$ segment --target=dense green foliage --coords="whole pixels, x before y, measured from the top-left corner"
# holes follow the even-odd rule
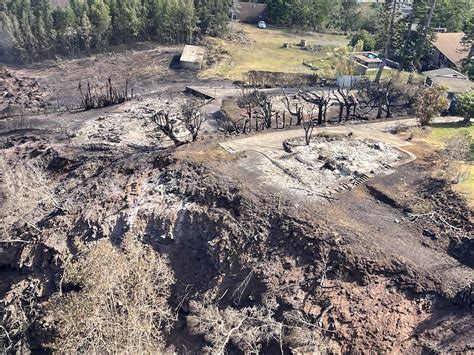
[[[386,31],[390,16],[392,0],[388,0],[384,3],[358,3],[354,0],[264,0],[269,6],[269,19],[271,23],[280,25],[306,27],[320,30],[326,28],[347,32],[352,31],[357,33],[351,37],[351,44],[355,45],[361,39],[364,43],[364,50],[383,50],[387,39]],[[433,0],[414,0],[412,12],[404,16],[398,15],[390,39],[389,57],[401,64],[403,69],[420,68],[420,61],[427,48],[423,44],[434,35],[434,28],[446,28],[446,32],[458,32],[473,33],[474,15],[474,0],[437,0],[430,26],[425,28]],[[466,73],[472,68],[472,63],[466,63]]]
[[[230,9],[236,0],[68,0],[68,6],[53,9],[49,0],[0,0],[0,18],[11,35],[17,58],[30,61],[62,55],[74,55],[80,52],[95,52],[104,50],[110,44],[130,43],[145,40],[154,40],[164,43],[191,42],[196,34],[222,35],[227,31]],[[263,0],[269,5],[269,21],[273,24],[320,30],[328,28],[352,33],[351,42],[353,46],[362,40],[365,50],[383,51],[387,37],[386,31],[390,16],[392,0],[388,0],[384,3],[359,3],[355,0]],[[433,0],[414,0],[412,12],[405,16],[397,16],[390,38],[389,58],[400,63],[403,69],[422,68],[420,61],[426,49],[426,43],[434,34],[434,28],[443,27],[449,32],[464,31],[469,46],[473,42],[474,24],[474,0],[437,0],[430,26],[425,28]],[[464,71],[474,76],[474,60],[465,60]]]
[[[349,44],[350,46],[355,47],[361,40],[362,44],[362,50],[365,51],[371,51],[375,48],[376,40],[375,42],[375,37],[365,30],[361,30],[352,36],[350,41]]]
[[[1,17],[6,24],[5,28],[11,35],[16,55],[24,61],[29,61],[51,57],[58,54],[73,55],[79,52],[101,51],[110,44],[130,43],[142,40],[156,40],[161,42],[172,43],[192,41],[193,35],[200,33],[221,35],[226,29],[230,4],[229,0],[69,0],[68,5],[64,7],[52,7],[49,0],[7,0],[0,5]]]
[[[430,39],[435,36],[435,28],[446,28],[446,32],[456,32],[463,31],[467,34],[466,39],[466,44],[471,46],[474,20],[474,3],[470,0],[437,0],[430,26],[425,28],[433,0],[414,0],[413,9],[407,16],[397,16],[391,36],[389,55],[390,59],[398,61],[403,69],[420,69],[422,65],[421,60],[427,49],[425,38]],[[374,10],[373,19],[375,23],[366,28],[361,24],[359,32],[351,38],[354,43],[358,40],[367,38],[366,30],[375,37],[374,49],[380,50],[384,48],[387,36],[386,31],[390,10],[390,4],[374,4],[370,7]],[[468,72],[473,63],[467,62],[465,71]]]
[[[355,0],[263,0],[269,7],[269,21],[274,24],[290,26],[309,27],[315,28],[322,26],[348,31],[366,30],[373,34],[383,26],[387,13],[387,9],[393,1],[388,0],[384,3],[359,3]],[[431,27],[439,27],[446,28],[448,32],[466,31],[468,26],[474,19],[474,2],[470,0],[437,0]],[[433,0],[414,0],[412,13],[399,21],[405,25],[409,22],[413,23],[424,24]]]
[[[266,0],[265,2],[268,4],[270,21],[275,24],[290,26],[310,27],[315,30],[319,29],[319,27],[327,24],[331,19],[331,15],[334,9],[334,1],[330,0]]]
[[[458,96],[458,111],[465,119],[466,123],[468,123],[472,117],[473,119],[474,117],[474,89],[463,94]]]

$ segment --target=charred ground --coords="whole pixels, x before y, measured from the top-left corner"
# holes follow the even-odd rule
[[[382,132],[383,127],[367,125],[341,127],[339,134],[348,142],[372,138],[359,144],[380,150],[371,145],[383,141],[404,157],[414,154],[418,159],[403,165],[374,169],[363,182],[330,194],[331,198],[307,193],[308,186],[318,186],[322,164],[333,179],[350,178],[337,164],[351,157],[350,151],[340,160],[305,151],[285,153],[281,143],[287,138],[303,137],[303,130],[250,135],[245,142],[224,135],[210,119],[197,142],[176,148],[149,123],[150,112],[162,110],[164,106],[177,111],[182,102],[200,106],[203,100],[181,92],[190,79],[184,75],[173,82],[156,75],[148,81],[135,74],[144,89],[139,98],[115,107],[83,112],[42,115],[1,122],[0,153],[3,164],[2,184],[8,176],[17,178],[39,194],[38,201],[28,194],[11,197],[3,186],[1,203],[2,229],[7,232],[0,244],[1,343],[4,351],[50,351],[59,331],[48,315],[60,294],[73,295],[85,290],[79,283],[63,283],[65,269],[105,239],[121,251],[127,238],[133,237],[167,259],[175,279],[167,296],[172,320],[169,327],[163,327],[165,346],[181,353],[198,352],[211,343],[210,335],[192,326],[198,316],[196,303],[216,308],[219,316],[236,311],[262,323],[260,310],[272,310],[271,327],[286,324],[293,331],[279,344],[278,337],[260,340],[260,350],[267,353],[314,350],[333,352],[371,351],[438,352],[472,350],[473,264],[473,215],[465,200],[453,191],[446,181],[433,176],[440,167],[434,148],[417,142],[398,151],[402,138]],[[76,72],[84,63],[66,62],[63,69],[71,81],[56,81],[60,64],[31,73],[48,92],[64,90],[64,100],[74,101],[76,79],[89,78],[86,72]],[[243,352],[242,340],[234,338],[224,345],[229,353]],[[27,211],[22,222],[9,224],[11,215]],[[317,163],[318,174],[310,175],[315,166],[305,164],[305,157]],[[302,343],[301,336],[317,340],[317,344]],[[27,181],[37,182],[39,175],[47,184],[27,185]],[[110,66],[109,57],[93,65]],[[122,61],[134,60],[139,57],[123,55]],[[310,148],[316,150],[321,141],[315,140]],[[102,72],[93,66],[91,73]],[[274,306],[265,309],[270,299]],[[309,328],[299,326],[307,321]]]

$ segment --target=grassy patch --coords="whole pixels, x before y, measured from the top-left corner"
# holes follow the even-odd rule
[[[298,32],[288,29],[274,28],[260,29],[252,25],[235,23],[233,31],[242,31],[251,43],[246,45],[223,40],[216,40],[216,45],[220,46],[230,54],[227,58],[217,63],[214,67],[204,70],[201,74],[202,78],[222,77],[235,80],[242,80],[243,74],[251,70],[258,70],[294,73],[313,73],[311,69],[303,65],[303,61],[311,61],[322,70],[331,66],[332,62],[328,55],[329,49],[348,44],[347,36],[323,34],[311,32]],[[316,52],[304,50],[296,46],[304,38],[309,46],[320,45],[322,49]],[[291,48],[283,48],[283,43],[290,43]]]
[[[414,134],[417,140],[425,142],[441,149],[444,145],[444,141],[450,136],[462,130],[467,132],[474,138],[474,125],[465,126],[461,121],[457,122],[434,123],[426,130],[415,129]],[[474,139],[473,140],[471,146],[471,154],[469,159],[470,161],[463,162],[461,170],[466,173],[467,179],[459,184],[453,186],[457,191],[466,196],[467,199],[470,205],[474,207]]]
[[[221,110],[224,111],[227,116],[231,119],[235,121],[237,121],[241,118],[240,115],[242,110],[237,104],[237,100],[234,98],[224,98],[222,102]]]
[[[464,130],[468,132],[470,136],[474,138],[474,125],[467,126],[460,121],[458,122],[433,123],[428,130],[421,134],[419,130],[414,133],[417,139],[436,146],[441,148],[445,139],[452,135],[460,130]]]
[[[465,196],[470,206],[474,208],[474,164],[472,163],[467,163],[462,167],[463,171],[466,171],[467,177],[468,178],[459,184],[454,186],[455,190],[459,192]]]
[[[410,75],[412,75],[412,80],[414,80],[418,81],[422,80],[422,76],[418,74],[404,71],[400,71],[400,77],[402,81],[407,82],[409,78]],[[391,78],[393,75],[397,74],[397,70],[389,69],[384,69],[382,73],[381,79],[383,80]],[[366,74],[365,77],[366,77],[373,81],[375,79],[378,69],[369,69]]]

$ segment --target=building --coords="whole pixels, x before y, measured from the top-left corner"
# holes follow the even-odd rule
[[[351,55],[351,59],[356,62],[368,68],[369,69],[378,68],[382,62],[382,61],[377,54],[370,52],[362,52]]]
[[[453,69],[448,68],[435,69],[437,70],[426,71],[422,73],[425,77],[425,86],[431,87],[434,85],[438,85],[446,87],[448,95],[450,99],[457,94],[460,94],[470,90],[474,90],[474,82],[472,81],[466,76]]]
[[[186,45],[183,50],[182,54],[180,58],[180,64],[181,68],[185,69],[196,70],[201,70],[204,60],[205,56],[205,52],[204,48],[197,46],[190,45]]]
[[[373,52],[355,52],[350,55],[350,60],[355,64],[354,71],[359,74],[365,75],[368,70],[374,70],[379,68],[382,62],[382,60],[379,55]],[[399,63],[393,61],[389,59],[387,59],[385,64],[385,68],[392,68],[396,69],[399,67]]]
[[[465,34],[461,32],[443,33],[441,32],[436,34],[435,40],[430,41],[430,47],[425,59],[426,61],[425,66],[427,69],[446,68],[451,68],[459,70],[461,67],[461,61],[469,55],[469,48],[463,45],[462,40]]]
[[[268,12],[268,8],[267,4],[257,3],[243,2],[239,2],[238,8],[236,12],[236,19],[242,22],[251,23],[257,23],[258,21],[265,20],[267,16]]]

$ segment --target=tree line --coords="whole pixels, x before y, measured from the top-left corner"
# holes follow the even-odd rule
[[[81,52],[93,52],[102,51],[110,45],[127,44],[139,41],[150,40],[167,43],[191,42],[196,34],[222,35],[226,30],[230,4],[229,0],[69,0],[65,7],[53,7],[48,0],[8,0],[0,4],[0,19],[11,40],[14,53],[18,59],[27,62],[62,55],[75,55]]]
[[[388,0],[370,4],[366,3],[361,5],[357,0],[262,0],[267,4],[269,9],[268,20],[273,24],[279,25],[323,29],[327,28],[344,31],[356,31],[365,30],[373,34],[386,27],[387,15],[393,1]],[[474,23],[474,3],[470,0],[437,0],[432,19],[432,27],[439,27],[446,28],[448,32],[466,31],[470,24]],[[413,10],[408,16],[401,18],[405,24],[409,22],[423,24],[430,11],[433,0],[413,0]]]

